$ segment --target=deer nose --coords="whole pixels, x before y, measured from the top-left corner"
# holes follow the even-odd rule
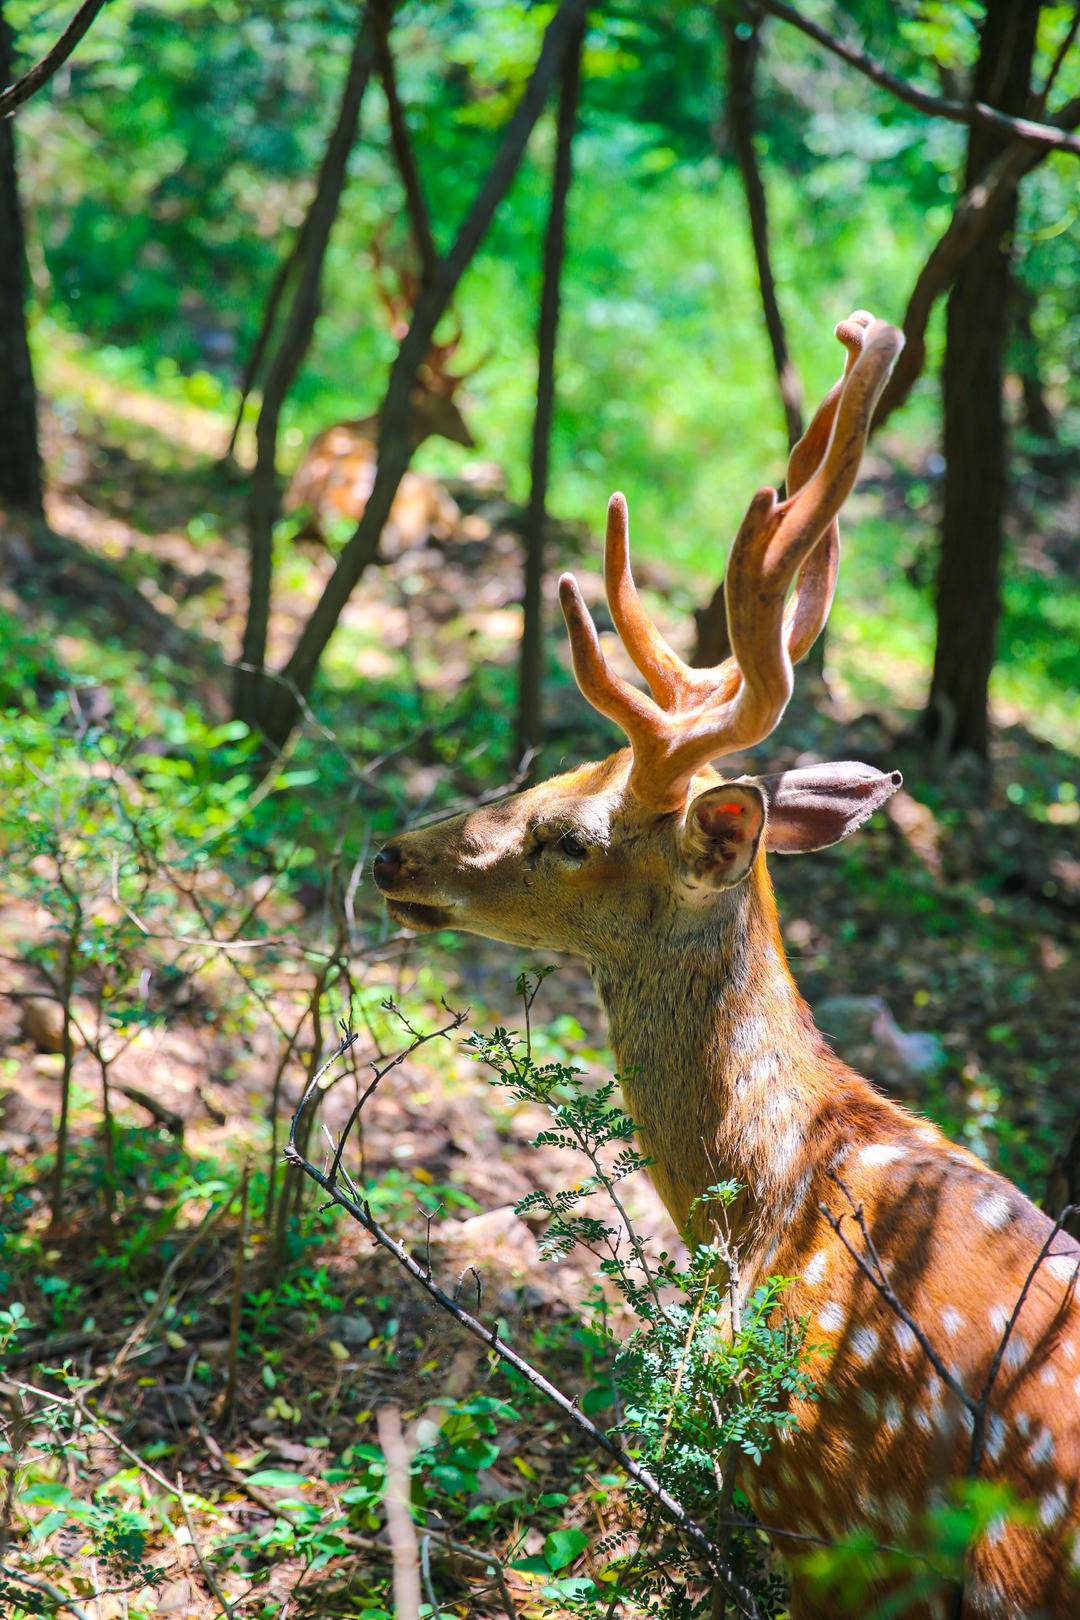
[[[392,843],[383,847],[374,857],[372,869],[375,881],[379,888],[385,890],[394,884],[400,874],[402,861],[400,849]]]

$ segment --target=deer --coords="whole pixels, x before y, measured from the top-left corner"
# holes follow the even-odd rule
[[[794,689],[794,670],[826,623],[838,575],[840,509],[854,484],[874,407],[904,341],[898,329],[860,310],[836,327],[846,364],[788,461],[786,498],[767,487],[754,494],[730,551],[725,592],[731,655],[709,670],[687,666],[645,613],[630,567],[627,504],[619,493],[609,501],[604,568],[610,617],[648,692],[611,669],[574,576],[558,582],[576,680],[586,701],[623,731],[629,746],[500,800],[391,839],[373,860],[373,876],[393,920],[415,934],[453,928],[529,949],[554,949],[584,958],[605,1011],[625,1101],[655,1185],[675,1224],[692,1242],[708,1239],[706,1190],[727,1178],[741,1189],[728,1215],[743,1299],[770,1274],[791,1278],[783,1304],[825,1351],[816,1399],[792,1399],[796,1424],[740,1481],[757,1516],[789,1559],[796,1620],[834,1617],[798,1565],[799,1538],[834,1539],[859,1528],[894,1546],[917,1534],[922,1515],[972,1472],[1007,1485],[1028,1516],[999,1515],[967,1550],[960,1594],[940,1587],[904,1615],[992,1617],[1080,1614],[1080,1310],[1076,1295],[1080,1247],[1004,1177],[846,1066],[816,1028],[786,960],[766,857],[817,852],[853,834],[899,787],[902,776],[853,761],[802,765],[774,774],[724,776],[722,759],[759,746],[776,730]],[[874,1601],[894,1590],[882,1575]]]
[[[287,488],[282,506],[287,514],[304,514],[296,539],[326,545],[326,524],[339,517],[359,523],[374,484],[378,457],[379,413],[338,422],[320,431],[310,443]],[[460,322],[448,340],[431,343],[412,393],[412,442],[414,450],[429,437],[439,436],[468,450],[477,445],[455,396],[486,358],[462,373],[448,369],[463,337]],[[392,558],[423,543],[432,534],[441,539],[449,538],[460,520],[460,511],[444,486],[430,475],[407,471],[402,479],[383,533],[382,554]],[[419,288],[416,278],[399,266],[394,271],[397,287],[388,286],[381,277],[375,282],[394,336],[400,341],[406,332]],[[385,263],[377,246],[374,259],[380,271]]]

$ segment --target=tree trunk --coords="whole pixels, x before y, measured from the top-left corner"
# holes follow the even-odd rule
[[[24,232],[18,191],[14,120],[10,117],[0,120],[0,348],[0,504],[40,517],[42,510],[41,468],[38,441],[36,393],[26,330],[27,273]],[[14,53],[11,31],[0,0],[0,85],[8,85],[14,77]]]
[[[499,151],[447,255],[441,259],[431,284],[420,293],[410,326],[393,365],[380,415],[379,454],[374,484],[361,520],[346,546],[279,679],[263,681],[258,725],[271,744],[282,745],[295,725],[325,649],[356,584],[377,554],[382,530],[412,454],[411,396],[415,380],[437,326],[518,170],[529,137],[541,113],[552,81],[560,72],[566,48],[587,10],[587,0],[564,0],[547,28],[537,63],[506,129]]]
[[[1013,278],[1012,324],[1016,369],[1022,392],[1024,426],[1030,434],[1053,445],[1057,438],[1056,422],[1047,398],[1040,367],[1039,348],[1033,325],[1033,318],[1037,301],[1035,294],[1017,278]]]
[[[1007,452],[1002,386],[1009,313],[1010,249],[1017,208],[1015,191],[958,273],[948,300],[943,374],[945,479],[943,522],[937,588],[937,638],[930,696],[923,723],[926,734],[947,754],[967,750],[985,758],[988,748],[988,689],[999,617]],[[1039,6],[1030,0],[989,0],[983,25],[972,96],[1010,113],[1022,114],[1028,102]],[[966,192],[1002,153],[1004,142],[995,131],[971,126],[964,180]]]
[[[791,358],[771,264],[766,191],[759,167],[754,141],[755,107],[755,73],[759,44],[758,26],[728,5],[724,12],[728,68],[728,122],[744,188],[764,319],[772,354],[790,450],[802,435],[802,384],[797,370]]]
[[[789,351],[784,320],[779,304],[770,256],[767,195],[755,148],[755,74],[760,43],[759,22],[730,0],[723,9],[728,78],[728,124],[744,189],[764,321],[770,346],[790,451],[803,434],[801,378]],[[696,640],[690,662],[694,667],[713,668],[731,654],[723,579],[705,607],[695,610]],[[810,664],[820,669],[824,662],[824,633],[809,654]]]
[[[314,195],[300,237],[298,278],[281,338],[268,370],[256,431],[256,463],[252,480],[249,519],[250,571],[249,601],[240,661],[235,674],[234,707],[238,717],[256,726],[262,713],[266,646],[271,603],[273,531],[279,508],[276,456],[280,413],[287,394],[310,345],[319,307],[319,292],[325,255],[347,176],[348,157],[355,140],[361,106],[373,59],[367,6],[360,15],[338,115],[326,147]]]
[[[572,147],[578,108],[584,27],[582,22],[568,44],[559,101],[551,202],[544,247],[543,279],[538,325],[538,378],[531,453],[531,483],[524,537],[523,631],[521,644],[515,767],[540,744],[542,728],[543,618],[544,549],[551,432],[555,397],[555,369],[562,269],[565,250],[567,200],[572,174]]]

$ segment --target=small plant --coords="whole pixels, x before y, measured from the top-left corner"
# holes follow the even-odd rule
[[[785,1313],[782,1297],[790,1279],[771,1275],[740,1305],[738,1258],[730,1243],[726,1215],[740,1188],[732,1181],[712,1186],[691,1212],[695,1231],[713,1231],[710,1242],[687,1234],[688,1258],[681,1264],[666,1253],[651,1255],[626,1207],[620,1188],[627,1178],[649,1164],[633,1145],[636,1125],[614,1102],[619,1076],[592,1087],[580,1069],[558,1057],[539,1063],[534,1058],[530,1011],[548,969],[519,977],[527,1028],[524,1036],[503,1028],[469,1037],[467,1047],[490,1071],[490,1082],[517,1100],[545,1109],[552,1123],[536,1135],[533,1146],[574,1150],[585,1158],[589,1171],[577,1185],[554,1192],[536,1188],[517,1204],[517,1214],[548,1217],[540,1251],[546,1258],[561,1258],[577,1248],[590,1254],[603,1281],[590,1298],[587,1321],[594,1342],[608,1351],[610,1394],[601,1383],[593,1393],[593,1407],[617,1406],[615,1434],[703,1525],[714,1519],[716,1544],[729,1546],[738,1515],[733,1481],[736,1452],[756,1466],[782,1433],[796,1424],[791,1401],[816,1399],[811,1363],[821,1352],[809,1339],[807,1321]],[[563,1578],[545,1588],[547,1596],[573,1602],[579,1613],[607,1612],[614,1582],[628,1600],[650,1603],[679,1592],[680,1613],[710,1612],[711,1596],[690,1594],[702,1575],[692,1556],[664,1542],[645,1492],[631,1481],[628,1494],[640,1528],[632,1554],[621,1551],[625,1537],[612,1538],[603,1579]],[[767,1604],[777,1581],[764,1563],[755,1582],[759,1599]],[[624,1320],[618,1332],[611,1316],[620,1299]],[[536,1557],[518,1568],[542,1572]],[[551,1575],[564,1566],[546,1562]]]

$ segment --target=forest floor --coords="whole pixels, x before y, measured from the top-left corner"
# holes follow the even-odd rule
[[[402,1043],[387,997],[428,1028],[443,1018],[439,1003],[472,1008],[471,1026],[520,1025],[519,954],[483,941],[394,935],[364,871],[364,856],[392,826],[497,787],[510,740],[494,711],[511,703],[519,578],[517,512],[484,469],[459,496],[468,518],[451,542],[394,558],[364,578],[347,611],[312,718],[289,755],[280,838],[309,841],[314,854],[290,867],[269,844],[191,878],[221,927],[208,945],[176,926],[171,981],[153,940],[124,960],[127,973],[157,978],[161,1017],[108,1047],[113,1169],[102,1171],[101,1066],[91,1040],[77,1045],[65,1209],[49,1223],[48,1167],[55,1139],[63,1038],[40,964],[57,922],[38,896],[0,876],[0,1041],[4,1304],[24,1307],[2,1355],[22,1484],[5,1515],[6,1565],[26,1575],[21,1612],[94,1616],[383,1617],[390,1608],[376,1409],[388,1402],[401,1412],[431,1527],[423,1548],[426,1596],[444,1614],[560,1613],[559,1581],[600,1575],[596,1543],[622,1526],[621,1480],[441,1317],[348,1218],[307,1206],[291,1227],[282,1217],[298,1173],[280,1166],[282,1132],[314,1065],[335,1039],[312,996],[319,965],[335,952],[349,963],[339,1008],[362,1036],[320,1108],[331,1135],[343,1125],[371,1058]],[[905,773],[905,787],[849,847],[774,865],[791,965],[812,1005],[829,1004],[841,1053],[1041,1197],[1075,1113],[1076,922],[1080,906],[1075,755],[1048,742],[1018,706],[995,728],[992,770],[930,760],[905,706],[911,671],[874,668],[884,699],[861,706],[843,648],[828,684],[807,678],[769,756],[770,769],[811,757],[857,758]],[[175,710],[227,718],[227,659],[238,643],[245,588],[243,479],[217,465],[221,417],[117,385],[58,359],[48,422],[49,523],[65,544],[31,587],[30,537],[9,533],[0,611],[25,636],[17,653],[44,691],[75,678],[78,714],[101,736],[138,714],[145,748],[168,757]],[[594,1277],[578,1260],[543,1261],[541,1223],[512,1209],[532,1189],[574,1186],[583,1170],[566,1151],[530,1148],[544,1114],[495,1093],[459,1038],[431,1043],[388,1076],[364,1111],[362,1156],[351,1163],[381,1220],[433,1266],[444,1280],[479,1271],[484,1315],[598,1414],[611,1407],[611,1372],[581,1322]],[[562,961],[533,1009],[540,1055],[567,1052],[592,1077],[610,1073],[602,1024],[582,965]],[[612,746],[574,690],[553,631],[550,764]],[[328,552],[282,547],[272,642],[283,649],[333,564]],[[881,996],[900,1030],[935,1038],[937,1058],[914,1070],[901,1059],[886,1015],[835,1000]],[[678,1246],[647,1181],[632,1179],[630,1213],[657,1246]],[[601,597],[593,540],[559,529],[560,561],[570,556],[592,603]],[[896,496],[884,464],[854,512],[854,535]],[[81,1028],[95,1026],[94,969],[75,993]],[[653,598],[669,595],[672,564],[640,567]],[[343,946],[340,919],[338,870],[352,879]],[[501,1590],[483,1560],[506,1566]]]

